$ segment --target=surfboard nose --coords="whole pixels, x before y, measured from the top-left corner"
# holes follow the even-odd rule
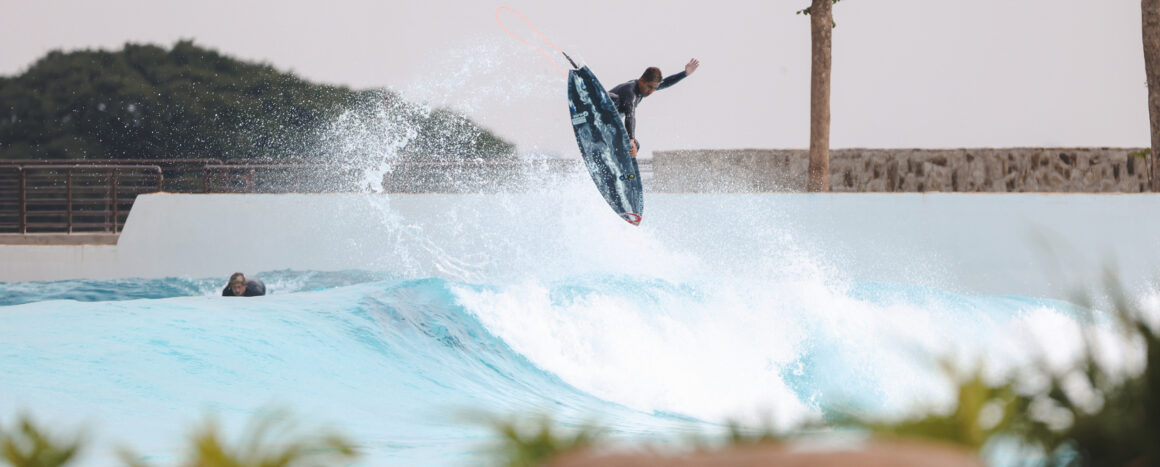
[[[621,213],[620,216],[625,220],[631,224],[638,227],[642,219],[642,215],[635,213],[628,212],[626,213]]]

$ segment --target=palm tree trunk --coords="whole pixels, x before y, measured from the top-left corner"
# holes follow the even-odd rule
[[[1160,164],[1155,163],[1160,154],[1160,0],[1142,0],[1142,27],[1143,45],[1148,92],[1148,106],[1150,118],[1151,169],[1150,178],[1152,192],[1160,192]]]
[[[810,11],[812,36],[811,111],[809,166],[807,188],[809,192],[828,192],[830,187],[829,166],[830,89],[832,20],[832,0],[813,0]],[[1151,0],[1142,0],[1146,3]]]

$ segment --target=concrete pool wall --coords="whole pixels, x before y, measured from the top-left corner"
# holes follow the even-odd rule
[[[388,270],[406,259],[393,246],[404,236],[421,239],[425,249],[447,249],[443,256],[465,256],[505,240],[550,250],[558,229],[592,228],[595,234],[672,236],[677,230],[725,242],[738,241],[736,248],[751,249],[728,229],[776,229],[853,280],[935,285],[960,292],[1066,298],[1079,285],[1099,285],[1105,267],[1111,267],[1129,286],[1150,285],[1160,272],[1160,195],[1014,194],[653,194],[647,197],[645,221],[639,229],[624,224],[595,197],[558,197],[540,194],[497,195],[459,194],[388,195],[364,194],[161,194],[139,196],[116,245],[0,245],[0,282],[94,279],[181,277],[226,277],[235,270],[250,273],[283,269],[308,270]]]

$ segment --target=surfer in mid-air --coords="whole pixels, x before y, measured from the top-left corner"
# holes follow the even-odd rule
[[[694,58],[689,61],[682,72],[663,78],[660,70],[655,67],[648,67],[640,78],[618,85],[607,92],[616,105],[617,111],[624,116],[624,124],[630,140],[630,155],[636,158],[639,147],[635,133],[635,111],[641,100],[654,92],[669,87],[695,72],[699,65],[699,61]]]

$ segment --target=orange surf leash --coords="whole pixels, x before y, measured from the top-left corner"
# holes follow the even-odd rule
[[[561,53],[575,66],[570,57],[561,49],[545,37],[526,17],[516,10],[510,7],[502,6],[496,9],[496,19],[498,24],[509,34],[525,44],[533,48],[542,56],[551,63],[554,68],[563,76],[567,77],[567,73],[556,64],[544,50],[521,37],[513,32],[505,26],[500,18],[500,11],[507,10],[513,12],[521,18],[532,30],[542,40],[553,48]]]

